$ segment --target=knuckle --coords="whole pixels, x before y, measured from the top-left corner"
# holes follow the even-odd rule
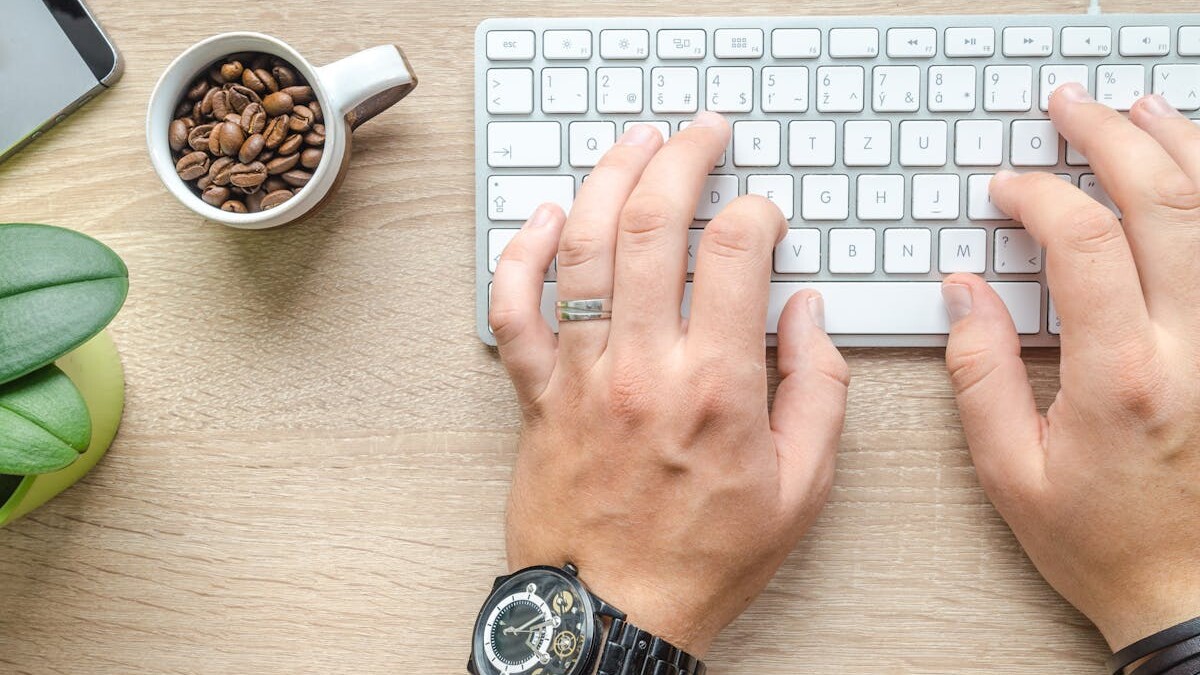
[[[851,375],[848,364],[839,354],[836,358],[825,360],[818,364],[816,368],[817,372],[823,377],[829,380],[844,391],[848,390],[851,382]]]
[[[505,303],[493,303],[489,311],[488,321],[498,344],[506,344],[510,342],[520,334],[524,327],[523,313],[518,307]]]
[[[1168,175],[1158,176],[1153,180],[1155,202],[1159,205],[1176,211],[1191,212],[1200,211],[1200,191],[1190,179],[1176,171],[1170,171]]]
[[[1116,355],[1113,365],[1116,403],[1125,414],[1135,419],[1153,426],[1160,423],[1166,424],[1171,416],[1170,396],[1168,390],[1168,379],[1153,351],[1139,345]]]
[[[760,241],[765,238],[755,228],[735,218],[724,218],[710,222],[705,229],[702,239],[702,246],[705,253],[716,257],[736,260],[750,257],[766,248]]]
[[[1081,253],[1092,254],[1108,250],[1122,240],[1123,234],[1120,223],[1115,214],[1096,202],[1078,210],[1071,216],[1067,226],[1067,239],[1071,247]]]
[[[624,427],[636,427],[647,421],[657,408],[652,377],[644,367],[638,365],[617,369],[612,373],[605,391],[604,407],[610,419]]]
[[[674,226],[676,218],[670,213],[667,200],[660,197],[647,195],[642,197],[633,197],[627,204],[621,215],[621,231],[626,241],[633,246],[651,248],[662,243],[665,234]]]
[[[949,375],[955,390],[960,396],[969,394],[989,380],[993,374],[997,372],[998,364],[990,356],[990,352],[986,349],[977,348],[968,350],[956,351],[948,355],[947,364]]]
[[[595,234],[589,234],[587,228],[575,228],[574,231],[564,232],[560,240],[557,256],[557,264],[560,269],[579,267],[599,258],[605,247],[604,243]]]

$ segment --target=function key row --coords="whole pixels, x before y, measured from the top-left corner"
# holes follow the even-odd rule
[[[989,27],[947,27],[941,54],[953,58],[984,58],[999,53],[1007,57],[1049,57],[1055,53],[1056,30],[1047,26],[1003,27],[998,51],[996,29]],[[608,29],[599,31],[599,57],[609,60],[644,60],[655,56],[663,60],[697,60],[707,58],[709,46],[707,30],[699,29],[664,29],[656,31],[653,42],[648,29]],[[826,53],[833,58],[872,58],[880,55],[880,28],[831,28],[826,36],[818,28],[781,28],[770,31],[770,55],[777,59],[814,59]],[[1173,34],[1169,26],[1126,26],[1119,29],[1115,43],[1118,55],[1129,57],[1165,56],[1171,53]],[[1075,26],[1062,28],[1057,51],[1064,57],[1104,57],[1113,54],[1114,42],[1113,28],[1105,26]],[[758,59],[768,54],[766,30],[754,28],[731,28],[713,30],[712,54],[719,59]],[[932,27],[887,28],[884,39],[886,55],[891,58],[932,58],[938,55],[938,31]],[[492,61],[533,61],[537,50],[537,32],[528,30],[489,31],[486,36],[486,55]],[[587,60],[593,57],[593,31],[592,30],[547,30],[542,33],[542,56],[548,60]],[[1178,30],[1176,49],[1179,56],[1200,56],[1200,26],[1184,26]]]

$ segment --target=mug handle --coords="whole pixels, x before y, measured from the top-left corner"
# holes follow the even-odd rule
[[[337,116],[346,118],[351,130],[398,102],[416,87],[417,79],[401,49],[394,45],[382,45],[361,51],[338,61],[316,69],[322,85],[328,94],[330,103],[335,107]]]

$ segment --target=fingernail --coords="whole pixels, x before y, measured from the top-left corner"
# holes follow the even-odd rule
[[[538,207],[525,224],[525,228],[536,228],[544,226],[551,222],[552,218],[552,210],[548,205],[544,204]]]
[[[991,183],[996,184],[1010,180],[1018,175],[1016,172],[1005,169],[999,171],[992,176]]]
[[[703,111],[693,120],[689,126],[702,127],[717,127],[724,125],[724,119],[720,114],[709,111]]]
[[[1143,97],[1139,105],[1143,110],[1155,116],[1162,117],[1182,117],[1181,113],[1164,98],[1160,95],[1155,94]]]
[[[814,323],[823,331],[825,330],[825,313],[823,297],[818,293],[810,296],[807,301],[807,305],[808,311]]]
[[[1076,103],[1093,102],[1094,100],[1086,88],[1076,82],[1072,82],[1063,85],[1054,90],[1053,97],[1061,97],[1068,101]]]
[[[948,283],[942,285],[942,292],[944,301],[951,323],[956,323],[970,314],[972,307],[972,298],[970,290],[966,285],[955,283]]]
[[[620,138],[619,143],[623,145],[648,145],[654,136],[660,133],[649,125],[641,124],[636,124],[629,128]]]

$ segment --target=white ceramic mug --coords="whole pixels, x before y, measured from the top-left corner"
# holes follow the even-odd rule
[[[237,32],[213,36],[194,45],[179,56],[166,68],[151,95],[146,124],[147,142],[152,163],[161,180],[177,199],[202,217],[237,228],[264,229],[292,222],[310,213],[326,201],[343,177],[350,154],[352,129],[399,101],[416,87],[417,80],[401,50],[392,44],[367,49],[323,67],[315,67],[293,48],[279,39],[261,33]],[[312,88],[322,110],[326,137],[321,161],[307,184],[293,197],[277,207],[256,213],[227,212],[204,202],[189,184],[178,176],[168,141],[168,129],[177,106],[191,82],[221,59],[240,52],[257,52],[277,56],[290,63]]]

